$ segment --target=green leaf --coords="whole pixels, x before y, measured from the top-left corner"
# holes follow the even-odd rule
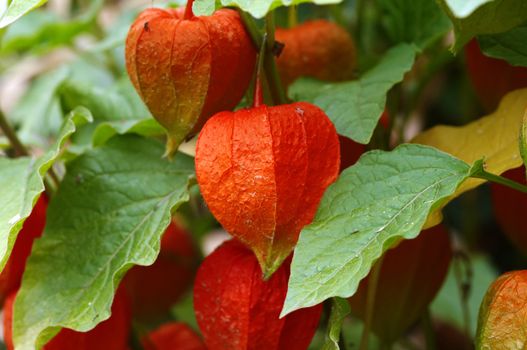
[[[13,0],[10,4],[6,11],[0,19],[0,28],[3,28],[14,22],[28,12],[36,8],[41,6],[47,2],[47,0]]]
[[[322,350],[340,350],[339,343],[340,337],[343,320],[351,313],[350,305],[347,299],[337,298],[332,298],[332,305],[330,317],[328,323],[328,332],[324,346],[323,345]]]
[[[114,137],[104,146],[90,150],[68,164],[66,176],[48,208],[47,225],[42,238],[36,241],[24,275],[21,289],[16,300],[14,320],[14,339],[17,349],[32,349],[43,345],[63,327],[85,332],[109,317],[112,298],[122,276],[133,264],[148,265],[153,263],[159,251],[160,237],[170,222],[171,212],[188,199],[188,187],[194,180],[193,159],[179,153],[172,162],[162,158],[164,147],[160,142],[131,135]]]
[[[475,36],[485,34],[494,34],[507,31],[521,24],[527,20],[527,2],[524,0],[438,0],[440,5],[448,15],[453,23],[456,39],[452,49],[455,52],[459,51],[467,42]]]
[[[74,147],[69,149],[75,154],[80,154],[92,146],[100,146],[116,134],[132,133],[147,136],[156,136],[165,134],[164,130],[152,117],[130,82],[128,77],[109,87],[104,87],[81,83],[77,80],[69,80],[62,86],[60,94],[65,108],[72,108],[79,105],[86,106],[93,114],[96,122],[83,128],[76,136],[74,143]]]
[[[385,108],[387,92],[396,84],[403,80],[404,74],[410,70],[413,64],[417,50],[415,46],[407,44],[400,44],[387,52],[380,63],[357,80],[348,82],[329,84],[310,79],[303,78],[294,83],[290,89],[290,95],[294,100],[311,102],[323,109],[335,125],[338,133],[348,137],[359,143],[367,144],[370,140],[374,130]]]
[[[18,102],[12,112],[8,117],[18,128],[18,135],[24,144],[28,144],[42,146],[47,145],[49,138],[57,133],[60,128],[63,121],[62,111],[60,109],[60,103],[57,98],[56,93],[59,88],[69,75],[69,69],[64,67],[45,74],[37,78]]]
[[[527,67],[527,44],[526,40],[527,36],[527,24],[522,25],[524,26],[517,27],[503,33],[478,36],[478,40],[480,47],[485,54],[485,55],[496,58],[505,60],[512,65],[517,66],[523,66]]]
[[[163,127],[153,118],[148,119],[115,121],[111,122],[105,122],[98,125],[94,132],[92,142],[94,146],[99,146],[107,142],[111,138],[116,135],[121,135],[131,133],[146,136],[162,136],[166,133]]]
[[[64,83],[61,89],[61,98],[66,108],[74,108],[77,106],[84,106],[91,111],[96,121],[109,121],[138,120],[150,118],[152,117],[141,100],[137,93],[128,79],[127,78],[108,88],[101,87],[90,84],[86,84],[76,81],[68,81]]]
[[[282,316],[298,309],[318,304],[328,298],[336,296],[346,298],[354,294],[361,279],[366,276],[374,263],[382,254],[401,238],[410,239],[418,235],[430,211],[442,204],[470,174],[471,167],[462,161],[431,147],[409,144],[403,144],[391,152],[371,151],[362,156],[355,165],[345,170],[336,182],[328,188],[322,200],[315,218],[301,233],[293,258],[287,296],[282,312]]]
[[[222,7],[232,6],[236,6],[249,13],[256,18],[262,18],[270,11],[280,6],[287,6],[296,5],[302,3],[313,3],[319,5],[324,5],[340,3],[343,0],[221,0],[220,3]],[[206,15],[211,15],[217,7],[215,0],[195,0],[193,7],[193,11],[197,16]]]
[[[35,203],[40,195],[44,190],[43,177],[54,161],[58,156],[63,144],[79,125],[91,120],[91,116],[87,110],[79,109],[72,112],[65,123],[56,142],[51,149],[39,158],[22,157],[16,159],[0,158],[0,189],[0,201],[2,205],[0,209],[0,269],[3,269],[10,254],[15,241],[24,221],[30,214]]]
[[[39,52],[43,52],[57,46],[71,44],[76,36],[91,29],[102,6],[104,0],[97,0],[92,2],[90,8],[81,15],[71,20],[65,21],[46,11],[35,11],[22,18],[16,23],[9,27],[5,35],[0,49],[0,53],[4,54],[29,50]]]
[[[449,31],[451,27],[451,23],[448,18],[438,6],[435,1],[425,0],[379,0],[377,2],[383,12],[382,20],[387,33],[395,44],[403,42],[413,43],[421,49],[424,49]]]

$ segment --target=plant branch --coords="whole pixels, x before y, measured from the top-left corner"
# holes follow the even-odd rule
[[[8,122],[4,113],[0,109],[0,128],[9,141],[17,156],[25,156],[29,155],[28,151],[18,138],[15,131],[11,127]]]
[[[290,5],[288,9],[288,27],[291,28],[297,26],[298,22],[298,10],[296,5]]]
[[[504,177],[487,172],[483,167],[482,162],[481,165],[475,165],[476,169],[471,173],[471,177],[476,178],[482,179],[503,185],[521,192],[527,193],[527,186],[514,181]]]
[[[276,65],[275,58],[277,45],[275,39],[275,34],[274,13],[272,12],[266,16],[266,25],[267,43],[265,48],[264,63],[264,69],[268,84],[271,96],[273,100],[274,104],[284,104],[288,102]],[[253,43],[259,52],[263,44],[263,35],[252,17],[243,11],[239,10],[239,14],[246,29],[250,36]]]
[[[258,50],[259,50],[262,44],[262,39],[263,37],[261,32],[253,19],[249,14],[244,11],[238,8],[238,12],[243,23],[257,51]]]
[[[375,306],[376,292],[379,280],[380,273],[382,265],[383,257],[381,257],[375,264],[370,274],[368,281],[367,295],[366,308],[366,313],[364,322],[364,326],[363,330],[359,350],[367,350],[368,348],[369,338],[373,320]]]
[[[432,320],[429,308],[427,308],[425,312],[423,314],[421,319],[421,323],[425,336],[426,346],[426,350],[436,350],[437,346],[436,337],[433,327],[433,325]]]
[[[274,104],[284,104],[288,103],[278,71],[275,59],[276,52],[275,51],[276,46],[275,35],[275,28],[274,11],[267,14],[266,19],[267,47],[264,64],[266,76],[268,81],[271,94]]]
[[[472,277],[473,275],[472,268],[469,257],[461,251],[455,253],[454,258],[453,265],[455,278],[457,287],[458,287],[463,317],[464,331],[466,336],[471,337],[471,323],[470,312],[468,303],[470,294]],[[462,264],[465,268],[465,273],[463,277]]]
[[[263,96],[261,75],[263,74],[263,67],[265,58],[265,54],[267,38],[267,34],[264,34],[262,43],[258,57],[256,72],[254,91],[253,103],[253,107],[258,107],[264,104],[264,100]]]
[[[29,156],[29,152],[19,139],[14,130],[10,125],[5,115],[1,109],[0,111],[0,128],[8,140],[12,147],[15,152],[15,157],[25,156]],[[56,186],[58,186],[59,181],[57,176],[51,167],[46,175],[43,179],[46,191],[49,198],[54,193]]]

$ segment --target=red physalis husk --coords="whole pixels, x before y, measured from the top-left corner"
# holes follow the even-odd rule
[[[340,26],[327,20],[311,20],[289,29],[277,28],[276,33],[276,40],[284,44],[284,48],[277,60],[278,68],[282,82],[287,86],[301,76],[313,77],[321,80],[336,81],[349,80],[354,77],[356,66],[356,51],[354,42],[348,32]]]
[[[207,350],[201,338],[186,324],[178,322],[172,322],[163,325],[151,332],[142,339],[141,342],[145,350]]]
[[[189,233],[173,220],[162,235],[160,253],[153,265],[149,266],[134,266],[127,273],[122,283],[125,287],[130,298],[134,318],[147,322],[165,318],[170,312],[170,307],[178,301],[184,293],[188,291],[192,285],[196,270],[199,256]]]
[[[26,262],[31,252],[34,240],[42,235],[46,221],[46,214],[48,203],[47,195],[42,194],[36,203],[30,215],[24,223],[22,228],[18,234],[10,256],[4,268],[0,274],[0,301],[2,301],[11,293],[17,290],[20,286],[23,274],[25,270]]]
[[[499,184],[491,183],[490,185],[495,216],[498,223],[503,231],[507,236],[522,252],[527,253],[527,222],[525,215],[527,212],[527,196],[521,192]],[[507,171],[502,176],[508,178],[524,185],[527,185],[525,166]]]
[[[291,252],[296,244],[301,229],[312,221],[320,201],[327,187],[336,180],[339,172],[340,156],[338,136],[332,123],[322,110],[309,103],[300,102],[270,107],[265,105],[233,112],[223,112],[216,115],[207,122],[199,136],[195,160],[197,177],[201,192],[210,210],[228,232],[251,248],[255,254],[266,277],[270,276]]]
[[[313,307],[299,310],[281,319],[279,317],[287,291],[290,260],[286,261],[269,280],[263,281],[260,267],[253,253],[238,241],[233,239],[224,243],[205,259],[198,272],[194,288],[194,307],[198,323],[203,335],[208,350],[247,350],[251,349],[282,350],[303,350],[307,349],[316,330],[322,310],[322,304]]]
[[[483,300],[479,311],[477,332],[476,339],[476,349],[508,350],[511,349],[525,349],[526,337],[525,330],[527,326],[527,270],[507,272],[494,281],[489,288]]]
[[[372,326],[373,331],[387,344],[393,343],[421,317],[442,286],[447,274],[452,255],[452,251],[448,232],[444,226],[439,225],[427,230],[422,231],[417,238],[402,241],[394,248],[387,251],[383,259],[376,290]],[[369,279],[365,278],[361,283],[355,295],[349,299],[353,314],[363,319],[366,317],[366,309]]]
[[[141,13],[130,29],[126,42],[126,65],[132,83],[156,120],[168,130],[167,154],[172,154],[183,140],[200,129],[209,117],[220,111],[233,109],[243,96],[252,78],[255,65],[256,52],[237,12],[229,9],[218,10],[211,16],[193,17],[190,9],[185,16],[184,8],[170,9],[150,8]]]

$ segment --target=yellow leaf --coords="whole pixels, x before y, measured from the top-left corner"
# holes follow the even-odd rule
[[[522,165],[522,159],[520,155],[518,140],[523,119],[527,106],[527,89],[520,89],[507,94],[501,101],[497,110],[493,113],[461,127],[439,125],[416,136],[411,142],[432,146],[459,158],[470,164],[483,158],[485,162],[485,168],[488,172],[499,175],[510,169],[516,168]],[[485,180],[472,178],[462,183],[450,200],[482,184]],[[440,207],[437,212],[432,212],[425,227],[430,227],[440,222]]]

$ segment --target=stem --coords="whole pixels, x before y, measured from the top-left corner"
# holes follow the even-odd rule
[[[265,69],[266,75],[269,85],[270,91],[274,104],[286,104],[288,101],[276,66],[274,50],[275,46],[275,28],[274,11],[269,13],[266,17],[267,48],[265,58]]]
[[[470,175],[472,177],[482,179],[497,183],[511,188],[524,193],[527,193],[527,186],[521,184],[507,178],[497,175],[488,172],[482,168],[476,172]]]
[[[188,0],[186,5],[184,15],[184,19],[187,20],[191,19],[195,16],[194,15],[192,8],[194,1],[195,0]]]
[[[298,10],[296,5],[290,5],[288,9],[288,27],[291,28],[296,27],[298,23]]]
[[[3,111],[0,110],[0,128],[3,132],[9,141],[15,152],[17,156],[25,156],[29,155],[28,151],[18,138],[15,132],[11,127],[8,122]]]
[[[465,335],[470,338],[471,336],[471,323],[470,312],[468,302],[469,295],[470,289],[470,282],[472,278],[472,269],[468,257],[462,252],[456,253],[453,265],[456,282],[459,292],[462,311],[463,316],[464,326]],[[466,268],[466,280],[464,280],[460,265],[465,262]]]
[[[339,350],[347,350],[346,342],[344,338],[344,332],[342,328],[341,327],[339,340],[338,342]]]
[[[359,47],[364,48],[362,36],[363,26],[364,21],[365,3],[366,0],[357,0],[355,4],[356,8],[356,12],[355,33],[355,39],[356,37],[359,44]]]
[[[261,46],[262,42],[262,35],[260,31],[252,17],[245,12],[238,8],[238,12],[243,23],[245,28],[247,31],[256,49],[259,50]]]
[[[266,50],[267,34],[264,34],[258,58],[258,62],[256,72],[255,84],[253,102],[253,107],[258,107],[264,104],[263,94],[262,87],[261,75],[263,71],[264,62],[266,57],[265,52]]]
[[[331,15],[337,24],[345,28],[347,26],[345,18],[344,19],[342,8],[340,4],[336,4],[334,5],[329,5],[328,7]]]
[[[288,102],[276,65],[275,58],[275,34],[274,13],[272,12],[266,16],[266,25],[267,43],[265,46],[264,69],[272,99],[275,104],[284,104]],[[243,23],[250,36],[253,43],[258,50],[262,48],[263,37],[254,20],[252,17],[243,11],[239,10],[239,13]]]
[[[27,149],[18,138],[15,132],[9,124],[4,113],[0,109],[0,128],[7,138],[15,152],[15,156],[29,156],[29,153]],[[58,186],[59,181],[57,176],[51,167],[43,180],[45,187],[45,191],[50,199],[52,195],[55,191],[57,185]]]
[[[375,302],[376,292],[379,280],[383,257],[381,257],[376,263],[373,268],[369,277],[368,282],[366,308],[366,312],[363,330],[359,350],[367,350],[368,348],[369,337],[372,325],[375,308]]]
[[[421,320],[422,327],[424,331],[426,342],[426,350],[436,350],[436,345],[437,343],[430,312],[429,308],[427,308],[425,312],[423,314]]]

